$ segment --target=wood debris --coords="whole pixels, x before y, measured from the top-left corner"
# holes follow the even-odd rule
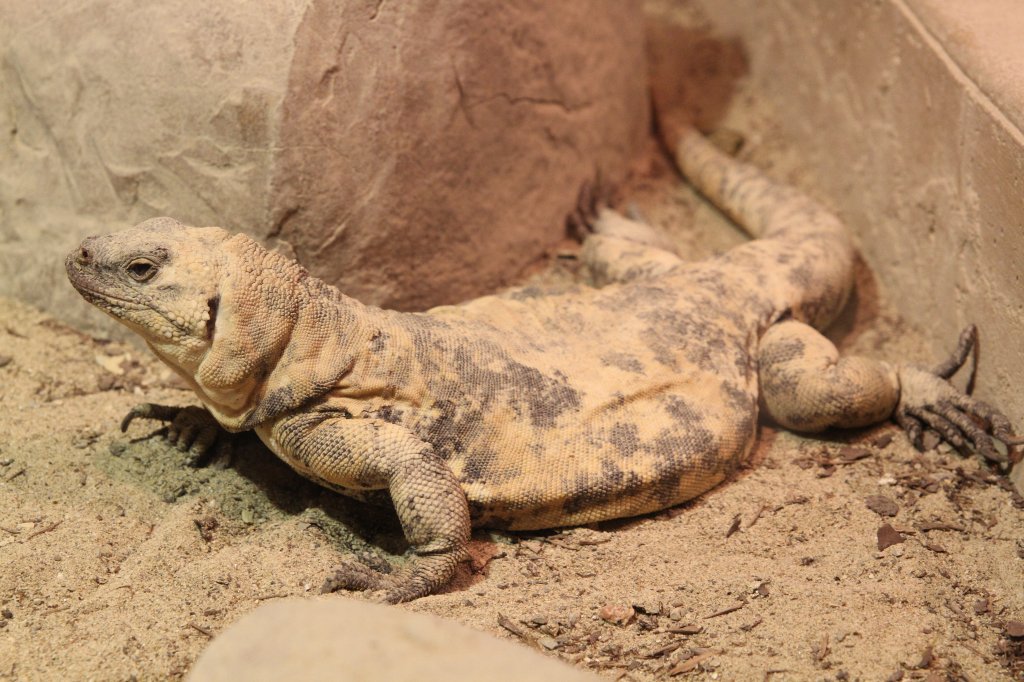
[[[706,616],[705,619],[709,619],[719,617],[739,610],[747,605],[743,602],[738,602]]]
[[[877,545],[879,552],[887,548],[896,544],[903,543],[905,540],[904,536],[896,530],[889,524],[884,524],[877,530]]]

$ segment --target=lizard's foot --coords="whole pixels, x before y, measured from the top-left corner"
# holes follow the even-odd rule
[[[363,591],[372,592],[383,588],[387,578],[390,577],[390,563],[388,569],[375,568],[355,559],[346,559],[329,575],[320,588],[320,594],[330,593],[340,590]]]
[[[898,368],[901,396],[894,417],[918,450],[923,449],[922,437],[926,429],[932,431],[963,454],[973,450],[989,460],[1003,464],[1018,461],[1021,453],[1014,448],[1024,442],[1015,435],[1010,421],[1002,412],[988,404],[959,391],[947,381],[964,363],[976,345],[977,331],[973,324],[965,329],[951,358],[931,370],[913,366],[902,366]]]
[[[150,403],[144,403],[134,406],[123,419],[120,426],[122,432],[126,432],[129,425],[136,418],[152,419],[169,423],[165,437],[170,443],[189,455],[188,466],[200,466],[213,451],[222,429],[210,413],[205,409],[194,406],[178,407],[161,405]]]
[[[592,241],[595,235],[619,239],[634,246],[641,245],[674,253],[674,245],[666,236],[645,221],[638,207],[631,203],[626,206],[624,214],[611,208],[605,198],[608,191],[600,186],[600,178],[594,183],[584,182],[580,190],[575,208],[566,219],[570,235],[583,242]]]
[[[371,559],[360,556],[353,559],[346,559],[325,581],[320,590],[321,594],[344,590],[358,591],[372,593],[375,598],[388,603],[398,603],[412,600],[435,592],[450,581],[459,563],[469,558],[465,551],[446,551],[435,554],[426,549],[410,560],[409,564],[397,571],[392,571],[391,565],[376,557]]]
[[[426,595],[434,591],[435,587],[422,580],[416,581],[412,571],[404,570],[393,574],[390,570],[390,565],[387,571],[373,568],[356,560],[346,560],[333,571],[324,582],[320,590],[321,594],[330,593],[340,590],[346,590],[371,593],[373,598],[388,603],[398,603],[412,600]]]

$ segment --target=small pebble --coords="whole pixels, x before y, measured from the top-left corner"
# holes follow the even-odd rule
[[[608,604],[601,607],[599,611],[599,617],[605,621],[617,625],[624,625],[631,621],[635,615],[635,611],[632,606],[620,604]]]
[[[868,509],[883,517],[893,517],[897,515],[899,508],[896,502],[890,498],[884,495],[872,495],[865,498],[865,503]]]

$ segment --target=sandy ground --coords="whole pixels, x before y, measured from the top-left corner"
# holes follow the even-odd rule
[[[1011,637],[1024,614],[1024,502],[978,459],[964,459],[944,449],[920,454],[891,425],[809,440],[764,426],[752,463],[729,482],[694,502],[648,517],[559,532],[508,535],[476,533],[473,560],[446,592],[398,608],[441,615],[531,645],[612,679],[923,680],[1024,680],[1024,640]],[[250,436],[241,436],[207,468],[189,469],[151,424],[137,423],[124,436],[116,428],[125,411],[141,400],[174,404],[193,402],[161,366],[136,347],[88,336],[8,299],[0,302],[0,651],[0,680],[182,678],[210,638],[264,601],[314,592],[343,551],[400,553],[405,547],[394,515],[343,499],[296,476]],[[695,259],[728,247],[742,237],[675,180],[654,153],[625,191],[653,223],[668,227],[684,253]],[[834,335],[845,351],[932,363],[936,356],[885,308],[885,296],[864,272],[858,297]],[[774,139],[770,124],[734,119],[735,129],[752,130],[742,152],[782,177],[812,185]],[[573,279],[577,266],[569,244],[532,277],[551,282]],[[899,542],[880,550],[886,535]]]

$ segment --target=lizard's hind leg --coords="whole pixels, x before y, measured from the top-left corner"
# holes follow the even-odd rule
[[[762,336],[758,355],[760,394],[766,411],[779,424],[794,431],[817,432],[831,427],[852,428],[869,425],[891,417],[906,431],[912,443],[920,449],[923,432],[928,429],[962,453],[973,450],[992,461],[1006,464],[1018,461],[1022,455],[1017,448],[1021,443],[1007,417],[997,409],[959,391],[945,380],[966,360],[975,342],[975,329],[969,328],[962,334],[957,350],[949,360],[932,369],[908,365],[893,365],[861,357],[840,357],[835,345],[811,327],[793,319],[772,325]]]
[[[780,425],[798,432],[819,432],[831,427],[852,428],[864,426],[884,420],[893,414],[899,399],[899,381],[895,369],[883,363],[860,357],[841,357],[834,344],[812,327],[793,319],[772,325],[762,336],[758,355],[760,396],[767,413]]]

